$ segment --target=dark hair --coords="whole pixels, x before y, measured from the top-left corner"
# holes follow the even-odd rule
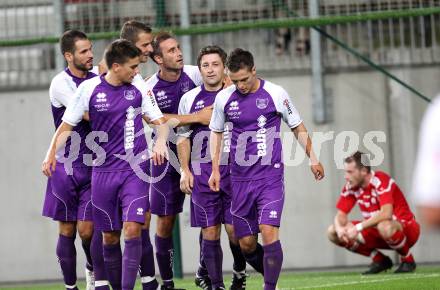
[[[347,163],[355,162],[357,168],[361,169],[364,168],[369,172],[371,171],[371,167],[368,159],[366,154],[360,151],[357,151],[352,154],[344,159],[344,162]]]
[[[123,24],[120,34],[120,38],[123,39],[130,41],[130,42],[135,43],[138,41],[138,35],[141,33],[152,33],[152,31],[151,27],[146,24],[145,23],[134,20],[129,20]]]
[[[64,55],[66,52],[73,53],[75,52],[75,45],[76,41],[81,40],[86,40],[88,39],[87,35],[83,32],[76,30],[68,30],[63,33],[63,34],[60,39],[60,45],[61,53]]]
[[[211,46],[206,46],[202,48],[199,52],[197,59],[197,64],[200,69],[201,64],[201,60],[204,55],[213,54],[217,54],[219,55],[221,59],[223,64],[225,65],[226,63],[227,54],[226,53],[222,48],[216,45],[209,45]]]
[[[112,42],[107,48],[105,52],[104,58],[109,70],[114,63],[122,64],[126,63],[130,59],[141,56],[141,51],[132,43],[127,40],[119,39]]]
[[[237,72],[241,69],[246,68],[251,71],[254,66],[254,59],[252,54],[248,51],[244,50],[240,48],[235,48],[229,55],[226,65],[229,71],[233,72]]]
[[[150,56],[152,60],[156,62],[154,57],[157,56],[162,56],[162,52],[160,46],[161,43],[169,39],[175,39],[175,38],[171,33],[164,31],[157,33],[156,36],[154,38],[152,43],[153,51]]]

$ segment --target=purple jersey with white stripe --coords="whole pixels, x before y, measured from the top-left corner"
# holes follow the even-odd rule
[[[232,122],[231,151],[231,179],[236,180],[256,180],[272,176],[283,176],[282,149],[280,135],[281,118],[285,121],[290,128],[296,128],[302,121],[288,94],[282,87],[260,79],[260,86],[256,92],[243,95],[233,86],[229,87],[218,94],[215,101],[213,114],[210,124],[210,130],[217,132],[224,132],[226,122]]]
[[[191,144],[191,163],[200,163],[202,170],[207,172],[207,177],[209,178],[211,172],[212,164],[209,152],[209,141],[210,131],[209,127],[198,123],[190,126],[183,126],[178,128],[178,135],[184,137],[190,138]],[[195,113],[213,104],[217,95],[222,90],[214,91],[207,91],[203,85],[195,88],[183,95],[179,105],[179,114],[190,114]],[[222,157],[220,169],[222,179],[229,178],[229,169],[230,135],[228,124],[225,124],[223,147]],[[203,173],[202,176],[206,176]]]
[[[56,75],[52,80],[49,90],[52,112],[55,128],[59,127],[62,121],[62,117],[70,100],[72,99],[79,85],[84,81],[97,76],[97,67],[94,67],[94,69],[88,72],[85,78],[79,78],[73,75],[68,68]],[[89,122],[82,120],[73,130],[78,133],[81,141],[78,153],[79,153],[78,157],[72,162],[72,167],[82,167],[86,166],[83,161],[82,155],[90,153],[90,151],[85,144],[85,139],[91,130]],[[68,158],[71,145],[71,138],[69,138],[66,143],[64,157]]]
[[[79,122],[84,112],[88,111],[90,116],[90,122],[93,133],[98,134],[102,133],[106,135],[107,140],[101,139],[98,135],[94,141],[102,150],[96,149],[97,158],[94,162],[94,170],[104,172],[127,170],[131,170],[130,161],[137,160],[138,164],[147,159],[147,147],[142,120],[142,115],[146,114],[149,119],[153,121],[163,116],[154,98],[148,96],[144,81],[139,78],[135,78],[133,82],[117,86],[110,85],[105,79],[105,75],[82,83],[78,89],[73,102],[68,107],[63,117],[63,121],[74,126]]]
[[[202,84],[202,79],[198,66],[185,65],[182,70],[182,72],[178,80],[174,82],[167,81],[160,78],[159,72],[155,74],[146,81],[148,94],[154,96],[161,111],[165,114],[178,114],[178,109],[181,98],[185,93]],[[174,153],[177,156],[176,138],[170,133],[169,147]],[[160,166],[157,166],[159,172],[161,168],[168,166],[168,170],[172,170],[173,166],[169,166],[166,163]]]

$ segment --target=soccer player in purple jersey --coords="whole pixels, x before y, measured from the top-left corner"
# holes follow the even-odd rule
[[[155,98],[166,119],[175,126],[182,126],[197,123],[208,125],[213,108],[207,108],[194,114],[184,115],[178,115],[178,107],[182,95],[202,83],[200,72],[197,66],[184,65],[182,53],[178,42],[170,33],[160,32],[153,40],[153,51],[150,57],[159,65],[159,71],[147,80],[148,94]],[[151,212],[158,216],[157,225],[157,230],[155,238],[157,262],[163,283],[162,289],[174,289],[172,262],[174,250],[172,235],[172,231],[177,214],[182,212],[185,195],[180,189],[180,177],[176,146],[177,136],[170,136],[169,144],[170,152],[170,160],[160,166],[151,165],[150,175],[155,178],[161,178],[158,182],[151,184],[150,190]]]
[[[103,231],[104,251],[104,259],[109,280],[112,288],[126,290],[134,288],[142,252],[141,235],[141,226],[145,220],[145,213],[148,209],[147,183],[141,178],[146,166],[147,154],[147,145],[143,130],[142,119],[147,119],[155,125],[159,125],[157,139],[154,146],[152,159],[154,164],[162,164],[167,154],[166,144],[167,128],[162,125],[165,121],[155,100],[147,95],[143,80],[136,79],[141,51],[127,40],[116,40],[106,49],[105,58],[109,70],[106,75],[84,82],[78,89],[73,100],[69,105],[63,117],[63,121],[53,138],[43,165],[43,172],[50,177],[56,165],[56,150],[78,123],[85,112],[89,112],[91,125],[94,135],[86,141],[94,144],[96,158],[93,162],[92,185],[92,198],[95,229]],[[122,256],[120,245],[121,228],[124,232],[125,248]],[[98,143],[94,142],[97,137]]]
[[[279,240],[279,229],[284,199],[283,165],[281,156],[282,152],[280,137],[281,118],[288,125],[298,141],[304,148],[311,161],[311,169],[316,181],[324,178],[324,170],[313,152],[311,140],[304,125],[287,92],[281,87],[270,82],[257,77],[252,54],[247,51],[237,48],[229,55],[227,63],[228,74],[234,85],[225,89],[218,94],[215,101],[213,114],[210,125],[211,133],[210,141],[212,161],[212,173],[208,183],[212,191],[219,191],[221,186],[220,157],[222,133],[225,129],[225,122],[232,122],[231,149],[231,164],[232,196],[231,211],[235,234],[248,262],[253,263],[259,261],[263,263],[264,290],[275,290],[282,266],[283,254],[281,244]],[[262,233],[263,252],[257,250],[257,232]]]
[[[94,268],[99,270],[92,258],[94,252],[91,244],[93,229],[90,183],[92,169],[83,164],[82,155],[89,152],[84,142],[77,144],[69,138],[64,155],[63,156],[72,168],[72,172],[67,172],[62,164],[58,164],[57,169],[49,179],[43,209],[43,215],[51,218],[59,223],[59,236],[56,251],[63,275],[66,289],[76,289],[76,251],[74,243],[77,230],[78,231],[87,260],[86,271],[87,289],[94,289],[94,278],[93,274]],[[68,30],[62,36],[60,40],[61,51],[68,65],[66,69],[56,75],[52,80],[49,91],[54,123],[56,128],[61,124],[63,115],[78,86],[84,81],[97,76],[97,70],[93,66],[92,44],[84,33],[76,30]],[[90,124],[83,119],[74,129],[77,135],[83,140],[90,131]]]
[[[145,223],[143,224],[141,233],[142,239],[142,256],[139,269],[143,290],[156,290],[158,286],[158,283],[155,277],[155,270],[153,249],[150,238],[149,231],[151,216],[151,212],[149,209],[145,214]],[[150,27],[144,23],[134,20],[129,20],[123,24],[120,34],[120,38],[128,40],[136,46],[140,51],[141,49],[140,63],[146,63],[150,55],[153,50],[152,45],[153,36],[151,27]],[[139,73],[136,78],[143,78]]]
[[[203,236],[202,249],[201,255],[209,276],[202,272],[204,268],[200,264],[196,277],[196,285],[203,289],[224,289],[222,270],[222,260],[223,256],[220,242],[221,224],[224,222],[234,260],[233,269],[234,273],[230,290],[245,289],[246,283],[246,262],[234,234],[230,209],[232,191],[229,176],[229,155],[230,145],[229,132],[224,132],[221,169],[223,183],[219,192],[214,192],[209,189],[208,180],[211,173],[211,165],[208,146],[209,129],[207,125],[196,124],[189,126],[183,126],[178,128],[179,141],[177,147],[181,169],[180,187],[183,192],[191,195],[191,226],[196,227],[201,227]],[[203,77],[203,85],[197,87],[183,95],[179,105],[179,114],[191,114],[213,104],[216,96],[223,88],[227,77],[225,73],[225,65],[227,56],[223,49],[217,46],[208,46],[202,48],[198,56],[197,63]]]

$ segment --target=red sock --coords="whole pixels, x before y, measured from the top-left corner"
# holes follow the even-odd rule
[[[385,255],[379,251],[375,250],[373,250],[371,254],[373,262],[378,263],[382,262],[385,257]]]
[[[401,256],[407,256],[409,251],[409,247],[407,244],[407,240],[405,234],[401,231],[396,231],[392,236],[390,239],[386,240],[387,244],[393,249],[397,251]]]

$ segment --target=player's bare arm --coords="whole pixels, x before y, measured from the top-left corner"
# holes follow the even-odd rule
[[[389,220],[390,221],[392,220],[393,210],[393,205],[391,204],[386,204],[381,206],[379,213],[366,220],[365,220],[358,224],[354,227],[350,228],[347,232],[349,239],[354,239],[358,234],[363,229],[374,227],[378,225],[381,222]]]
[[[221,148],[222,134],[221,132],[217,132],[211,131],[210,138],[210,152],[212,159],[212,172],[208,182],[211,190],[214,191],[218,192],[220,189],[220,154]]]
[[[312,146],[312,142],[307,130],[304,124],[300,123],[297,127],[293,128],[292,131],[298,141],[304,149],[311,162],[311,168],[312,172],[315,177],[316,180],[320,180],[324,178],[324,169],[322,165],[317,158],[313,150]]]
[[[194,181],[194,177],[191,172],[189,166],[190,160],[191,148],[190,139],[182,136],[179,136],[177,143],[177,148],[178,156],[181,167],[180,174],[181,172],[180,184],[180,188],[183,192],[187,194],[191,194],[193,189]]]
[[[63,121],[54,134],[45,158],[42,165],[42,171],[46,176],[50,177],[55,169],[56,167],[56,153],[58,148],[65,144],[72,131],[73,126],[64,122]]]
[[[153,155],[152,157],[154,165],[159,165],[163,164],[168,156],[167,141],[169,133],[169,128],[166,123],[166,121],[163,117],[151,122],[147,116],[143,115],[143,119],[148,122],[156,126],[157,134],[157,138],[154,145],[153,150]]]
[[[165,119],[172,124],[173,127],[177,127],[191,125],[197,123],[199,123],[203,125],[209,125],[213,109],[213,106],[208,106],[193,114],[180,115],[176,114],[164,114]]]

